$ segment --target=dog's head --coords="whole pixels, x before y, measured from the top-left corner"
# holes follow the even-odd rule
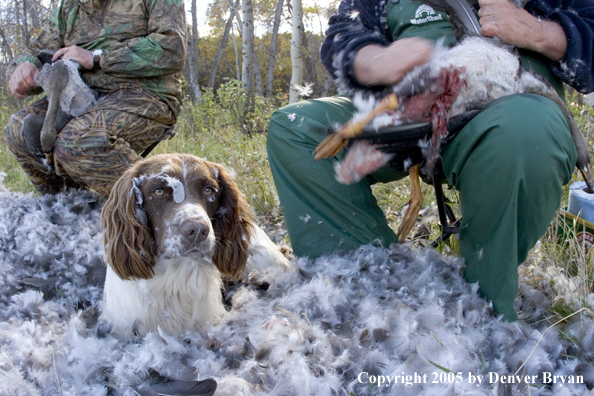
[[[101,213],[101,224],[107,260],[116,274],[122,279],[150,279],[154,274],[155,258],[195,257],[213,261],[223,276],[231,278],[239,278],[243,272],[248,258],[248,245],[253,231],[252,214],[243,194],[239,191],[226,169],[222,165],[205,161],[192,155],[176,154],[166,154],[152,157],[134,164],[115,184]]]

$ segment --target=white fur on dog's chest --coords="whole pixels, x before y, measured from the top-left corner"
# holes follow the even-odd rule
[[[159,328],[167,333],[178,334],[214,321],[226,313],[222,303],[221,290],[222,284],[219,273],[214,264],[185,257],[172,259],[159,259],[155,267],[155,276],[147,280],[122,281],[108,266],[103,311],[103,317],[111,323],[116,334],[131,334],[133,330],[142,336],[152,329]],[[132,323],[134,328],[130,328]]]

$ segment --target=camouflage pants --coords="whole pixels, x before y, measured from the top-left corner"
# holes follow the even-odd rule
[[[42,99],[12,115],[5,130],[5,139],[8,146],[39,192],[53,194],[59,192],[63,187],[84,188],[91,188],[102,194],[108,194],[112,186],[126,169],[141,158],[139,154],[155,142],[165,138],[175,120],[175,115],[167,104],[152,93],[142,89],[127,89],[110,92],[96,104],[81,115],[71,120],[58,134],[55,143],[51,162],[30,152],[21,131],[23,120],[29,113],[45,116],[47,107],[47,99]]]

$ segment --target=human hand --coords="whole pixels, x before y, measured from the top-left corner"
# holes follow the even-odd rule
[[[509,44],[524,48],[523,42],[530,40],[530,35],[534,30],[538,20],[524,9],[516,7],[513,3],[508,0],[479,0],[479,4],[480,8],[478,14],[480,19],[481,33],[488,37],[497,37]]]
[[[433,50],[433,45],[431,41],[420,38],[405,38],[395,41],[386,47],[378,45],[369,45],[359,50],[355,56],[354,65],[354,72],[357,79],[360,83],[370,86],[379,85],[392,85],[398,83],[411,69],[428,61]]]
[[[39,75],[39,71],[33,63],[26,62],[18,65],[12,74],[9,80],[9,87],[12,94],[17,98],[22,99],[26,98],[26,93],[30,90],[37,87],[37,76]]]
[[[551,21],[542,21],[532,15],[522,8],[518,8],[508,0],[479,0],[479,14],[482,35],[489,37],[497,37],[506,43],[514,46],[539,52],[553,60],[558,60],[562,58],[567,48],[567,42],[565,33],[559,24]]]
[[[88,70],[93,69],[93,56],[92,52],[81,47],[73,45],[75,46],[64,47],[60,49],[56,52],[52,58],[52,62],[53,62],[59,59],[67,60],[68,59],[72,60],[77,61],[82,69],[86,69]]]

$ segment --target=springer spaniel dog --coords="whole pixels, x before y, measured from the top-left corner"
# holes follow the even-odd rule
[[[108,267],[105,284],[102,318],[109,324],[113,333],[122,336],[136,334],[141,335],[160,329],[169,334],[181,334],[188,330],[203,327],[221,317],[225,312],[221,294],[222,278],[239,279],[253,269],[262,269],[272,265],[288,266],[288,261],[263,231],[251,221],[252,211],[225,168],[221,165],[183,154],[166,154],[152,157],[135,164],[116,182],[101,213],[101,224]]]

